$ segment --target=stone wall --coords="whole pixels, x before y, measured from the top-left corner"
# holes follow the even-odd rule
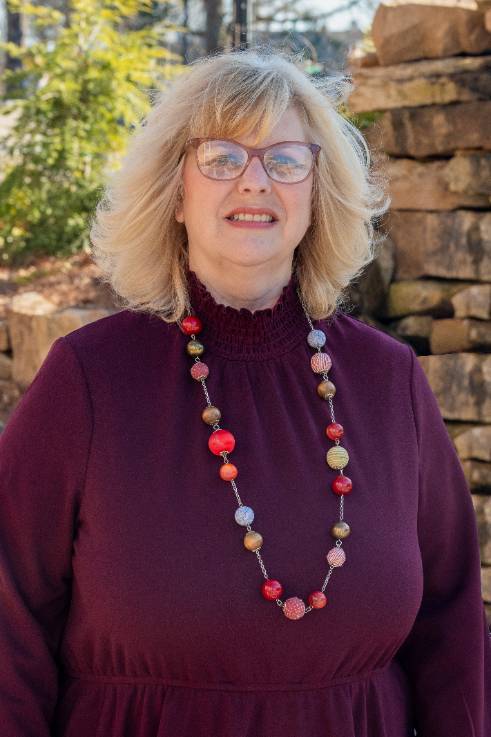
[[[77,328],[114,312],[117,308],[73,306],[60,306],[35,291],[26,290],[16,294],[0,294],[0,433],[10,415],[34,377],[54,341],[58,338]]]
[[[389,237],[373,270],[379,286],[390,263],[390,279],[382,298],[379,291],[363,307],[371,316],[371,322],[413,346],[437,398],[449,433],[459,454],[476,510],[481,547],[483,600],[491,623],[491,23],[489,3],[441,1],[442,6],[419,3],[380,5],[374,18],[373,33],[376,53],[351,58],[351,71],[355,87],[347,105],[354,113],[381,113],[365,134],[373,155],[387,173],[392,204],[383,228]]]

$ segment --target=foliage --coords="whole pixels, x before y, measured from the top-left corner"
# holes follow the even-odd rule
[[[354,113],[345,105],[340,106],[340,112],[358,128],[363,132],[372,127],[382,116],[384,112],[378,111],[374,111],[359,113]]]
[[[22,68],[5,73],[6,81],[15,92],[12,98],[0,102],[0,113],[15,113],[16,121],[0,143],[0,155],[5,173],[0,184],[0,254],[4,263],[14,265],[24,263],[34,254],[51,254],[68,255],[88,246],[88,220],[100,196],[105,175],[110,168],[116,167],[132,130],[142,119],[150,107],[152,90],[165,85],[166,81],[182,71],[181,58],[163,46],[169,26],[165,22],[135,30],[128,30],[128,23],[136,15],[151,9],[152,0],[70,0],[68,18],[58,11],[19,0],[9,0],[10,9],[30,16],[35,26],[52,29],[51,40],[37,41],[26,47],[4,42],[0,46],[21,60]]]
[[[355,113],[350,110],[349,105],[343,105],[341,112],[357,127],[363,132],[365,132],[375,124],[379,120],[383,113],[380,111],[374,111],[358,113]],[[363,54],[372,54],[376,52],[375,46],[373,40],[371,28],[368,28],[364,33],[361,40],[357,45],[357,50]]]

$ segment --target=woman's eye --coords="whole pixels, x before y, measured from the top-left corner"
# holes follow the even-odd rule
[[[238,162],[232,157],[227,155],[218,156],[211,159],[206,162],[208,166],[228,166],[237,165]]]
[[[302,164],[294,160],[284,157],[276,157],[271,160],[272,165],[279,168],[301,168]]]

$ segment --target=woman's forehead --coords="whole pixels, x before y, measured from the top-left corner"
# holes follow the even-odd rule
[[[191,130],[191,137],[209,137],[233,139],[251,146],[267,145],[282,140],[307,140],[307,130],[303,119],[295,107],[290,106],[280,115],[272,116],[264,114],[259,116],[255,121],[251,116],[238,116],[233,120],[207,120],[199,130]]]

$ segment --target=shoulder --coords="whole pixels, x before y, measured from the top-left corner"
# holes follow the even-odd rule
[[[352,389],[353,396],[360,396],[363,402],[375,401],[379,407],[382,401],[386,418],[391,407],[399,418],[404,417],[408,422],[412,422],[414,382],[419,379],[424,380],[415,351],[410,344],[397,339],[383,330],[368,324],[357,318],[338,311],[326,331],[328,345],[332,347],[333,366],[339,368],[343,378]],[[331,340],[328,334],[331,330]]]
[[[126,351],[140,348],[167,334],[170,325],[157,316],[146,312],[124,309],[88,323],[66,334],[64,338],[79,356],[88,355],[96,351],[105,356],[116,355]]]
[[[59,340],[64,343],[65,349],[71,351],[92,391],[98,386],[112,391],[126,383],[129,385],[142,380],[142,376],[152,372],[155,367],[161,367],[164,360],[172,361],[178,348],[177,343],[180,331],[156,315],[146,312],[125,309],[95,320],[68,333]]]
[[[338,310],[333,317],[326,320],[327,334],[331,333],[333,342],[341,349],[345,349],[351,353],[353,358],[360,357],[364,364],[368,361],[398,362],[407,366],[412,363],[414,352],[411,346],[407,343],[394,337],[382,329],[370,325],[358,318]]]

